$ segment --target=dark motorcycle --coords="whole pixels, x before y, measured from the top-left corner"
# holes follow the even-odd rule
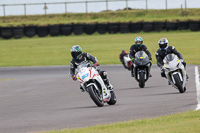
[[[144,88],[145,84],[145,82],[149,79],[151,63],[149,59],[147,54],[143,51],[140,51],[135,54],[135,58],[133,62],[133,66],[135,67],[133,67],[135,75],[135,79],[139,82],[139,86],[140,88]]]

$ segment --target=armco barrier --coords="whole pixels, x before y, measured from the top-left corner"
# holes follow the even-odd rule
[[[36,30],[36,26],[26,26],[28,27],[24,27],[24,32],[25,36],[30,37],[32,37],[36,35],[37,34]]]
[[[143,22],[143,31],[146,32],[152,32],[154,29],[153,25],[155,24],[152,22]]]
[[[175,22],[166,22],[166,29],[167,31],[172,30],[177,30],[177,23]]]
[[[190,21],[189,24],[189,29],[192,31],[199,31],[200,29],[200,21]]]
[[[61,35],[60,26],[61,25],[49,25],[49,34],[52,36],[57,36]]]
[[[12,29],[13,35],[13,37],[16,39],[22,38],[24,35],[24,27],[15,27]]]
[[[90,35],[96,32],[97,30],[96,25],[98,24],[86,24],[84,28],[84,32],[89,35]]]
[[[118,33],[119,31],[119,23],[109,23],[108,26],[108,32],[111,34]]]
[[[97,23],[97,32],[100,34],[104,34],[108,32],[108,27],[106,26],[109,26],[105,23]]]
[[[1,27],[1,32],[0,30],[1,34],[1,37],[4,39],[11,39],[13,36],[12,31],[12,27]]]
[[[49,33],[48,26],[38,26],[37,29],[37,35],[40,37],[44,37],[48,35]]]
[[[187,21],[181,21],[177,23],[177,29],[180,30],[187,30],[189,27],[189,22]]]
[[[135,23],[131,23],[130,26],[130,31],[133,33],[137,33],[142,31],[143,29],[143,22],[137,22]]]
[[[71,34],[72,34],[73,29],[73,25],[71,24],[62,24],[60,28],[61,30],[61,34],[67,36]]]
[[[159,31],[165,30],[166,26],[166,22],[161,22],[157,21],[153,23],[154,25],[153,24],[154,30],[154,31],[161,32]]]
[[[119,26],[119,32],[122,33],[129,33],[130,31],[130,23],[120,23]]]
[[[73,33],[76,35],[80,35],[84,33],[84,28],[85,24],[74,24],[73,27]]]

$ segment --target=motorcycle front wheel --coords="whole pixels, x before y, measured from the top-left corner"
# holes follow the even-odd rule
[[[174,79],[176,83],[175,85],[177,86],[180,93],[183,93],[187,90],[182,87],[182,83],[178,74],[175,74],[174,77]]]
[[[139,75],[139,86],[140,88],[144,88],[145,85],[144,76],[145,73],[144,72],[140,72]]]
[[[102,93],[101,95],[100,92],[96,90],[96,88],[92,85],[88,87],[88,91],[91,98],[98,107],[103,107],[104,105]]]

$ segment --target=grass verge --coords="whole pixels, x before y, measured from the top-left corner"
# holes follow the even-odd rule
[[[125,122],[112,124],[104,125],[99,125],[90,127],[74,129],[66,129],[57,131],[39,132],[42,133],[90,133],[103,133],[101,132],[110,133],[158,133],[199,133],[200,129],[199,122],[200,124],[200,111],[190,111],[188,112],[187,112],[176,114],[155,118],[139,120]]]
[[[7,26],[12,25],[16,26],[21,25],[40,25],[57,24],[78,23],[85,23],[106,22],[126,22],[133,21],[131,22],[142,21],[166,21],[166,20],[170,21],[185,20],[190,20],[188,19],[195,20],[199,20],[200,18],[200,9],[188,9],[184,10],[178,9],[171,9],[169,10],[131,10],[125,11],[127,10],[117,11],[113,11],[97,13],[87,13],[89,14],[81,13],[74,13],[60,14],[40,15],[20,16],[14,16],[0,17],[0,26]]]
[[[85,53],[87,52],[98,58],[100,64],[120,64],[118,56],[122,49],[124,49],[129,52],[130,47],[134,42],[135,37],[140,36],[144,38],[144,43],[152,54],[153,59],[153,63],[156,63],[155,53],[158,48],[158,44],[157,43],[160,38],[165,37],[169,39],[169,45],[175,46],[177,50],[181,53],[188,64],[200,64],[200,58],[199,54],[200,48],[200,32],[178,31],[174,32],[163,32],[159,33],[155,32],[149,33],[122,34],[108,34],[102,35],[96,34],[91,36],[87,35],[77,36],[68,36],[52,37],[40,38],[36,37],[29,39],[30,38],[25,38],[17,40],[16,39],[6,40],[0,40],[0,67],[13,66],[34,66],[57,65],[68,65],[71,59],[71,55],[70,50],[73,45],[80,45]]]

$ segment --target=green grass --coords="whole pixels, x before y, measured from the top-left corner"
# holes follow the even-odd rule
[[[96,34],[91,36],[87,35],[77,36],[74,35],[70,36],[51,37],[41,38],[37,37],[31,38],[27,38],[6,40],[0,39],[0,66],[34,66],[57,65],[68,65],[71,59],[71,55],[70,50],[73,45],[80,45],[85,53],[87,52],[98,58],[100,64],[120,64],[118,56],[122,49],[124,49],[129,52],[130,47],[134,42],[135,37],[140,36],[144,38],[144,43],[152,54],[153,59],[153,63],[156,63],[155,53],[158,48],[158,44],[157,43],[160,38],[164,37],[168,38],[170,45],[175,46],[177,50],[181,53],[188,64],[200,64],[200,58],[199,54],[200,48],[200,32],[178,31],[174,32],[164,32],[156,33],[158,32],[148,33],[122,34],[108,34],[102,35]]]
[[[199,20],[200,18],[200,9],[188,9],[184,10],[176,9],[172,9],[168,10],[143,10],[113,11],[97,13],[91,13],[87,14],[83,13],[76,13],[60,14],[41,15],[21,16],[14,16],[0,17],[0,26],[4,26],[15,25],[13,26],[22,25],[39,25],[56,24],[77,23],[85,23],[106,22],[126,22],[133,21],[131,22],[142,21],[166,21],[166,20],[170,21],[185,20],[190,20],[188,19],[195,20]]]
[[[66,129],[57,131],[39,132],[42,133],[90,133],[138,133],[199,133],[200,129],[199,122],[200,124],[200,111],[190,111],[188,112],[164,116],[156,118],[139,120],[125,122],[112,124],[106,125],[99,125],[90,127],[74,129]]]

